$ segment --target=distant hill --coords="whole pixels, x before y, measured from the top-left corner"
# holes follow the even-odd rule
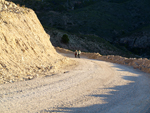
[[[150,8],[150,1],[148,0],[73,0],[68,2],[68,0],[43,0],[43,2],[38,0],[27,0],[21,1],[17,3],[24,4],[28,7],[30,7],[35,10],[35,11],[43,26],[46,26],[63,30],[73,33],[84,34],[93,34],[103,38],[111,43],[115,45],[118,44],[122,44],[129,50],[137,54],[145,56],[150,56],[148,55],[150,54],[143,50],[146,48],[149,48],[149,41],[150,39],[148,34],[147,31],[149,31],[150,19],[150,12],[149,14]],[[143,38],[146,35],[146,40],[145,37],[143,42]],[[135,43],[138,43],[135,47]],[[137,35],[138,33],[138,37],[136,37]],[[144,45],[146,46],[141,46]]]

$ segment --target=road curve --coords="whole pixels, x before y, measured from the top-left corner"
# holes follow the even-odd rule
[[[95,60],[71,58],[79,62],[79,65],[72,69],[60,74],[52,75],[47,76],[43,78],[39,78],[28,81],[21,82],[9,84],[0,85],[0,113],[51,113],[55,112],[68,113],[124,113],[146,113],[150,112],[150,78],[149,74],[141,72],[141,71],[133,69],[133,68],[121,65]]]

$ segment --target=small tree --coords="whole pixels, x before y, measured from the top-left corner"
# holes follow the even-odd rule
[[[61,39],[61,42],[66,44],[69,43],[69,39],[67,34],[64,34]]]

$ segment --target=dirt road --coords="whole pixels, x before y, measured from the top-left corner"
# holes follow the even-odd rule
[[[48,113],[57,112],[74,113],[72,112],[79,113],[138,113],[146,113],[150,112],[150,79],[147,74],[129,67],[124,66],[107,62],[101,61],[78,58],[72,58],[78,61],[79,65],[72,69],[64,71],[64,73],[53,75],[48,75],[43,78],[39,78],[27,81],[9,84],[0,85],[0,113]]]

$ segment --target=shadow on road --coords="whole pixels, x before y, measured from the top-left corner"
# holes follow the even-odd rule
[[[50,110],[52,108],[49,108],[49,110],[44,110],[40,111],[46,113],[56,112],[75,113],[150,113],[150,89],[149,85],[150,86],[149,82],[146,82],[147,77],[143,74],[147,74],[142,72],[137,72],[133,70],[129,69],[131,67],[121,67],[123,66],[116,64],[115,63],[113,67],[117,68],[120,72],[124,71],[129,72],[133,74],[136,74],[136,76],[125,75],[121,75],[123,80],[130,81],[130,83],[125,85],[120,86],[120,85],[114,87],[106,88],[110,91],[106,94],[92,94],[87,96],[95,97],[97,99],[101,99],[106,103],[104,104],[97,104],[89,106],[81,107],[60,107],[55,109],[57,110]],[[99,89],[97,90],[101,90],[103,89]],[[150,81],[149,79],[148,81]],[[138,99],[139,97],[139,101]]]

